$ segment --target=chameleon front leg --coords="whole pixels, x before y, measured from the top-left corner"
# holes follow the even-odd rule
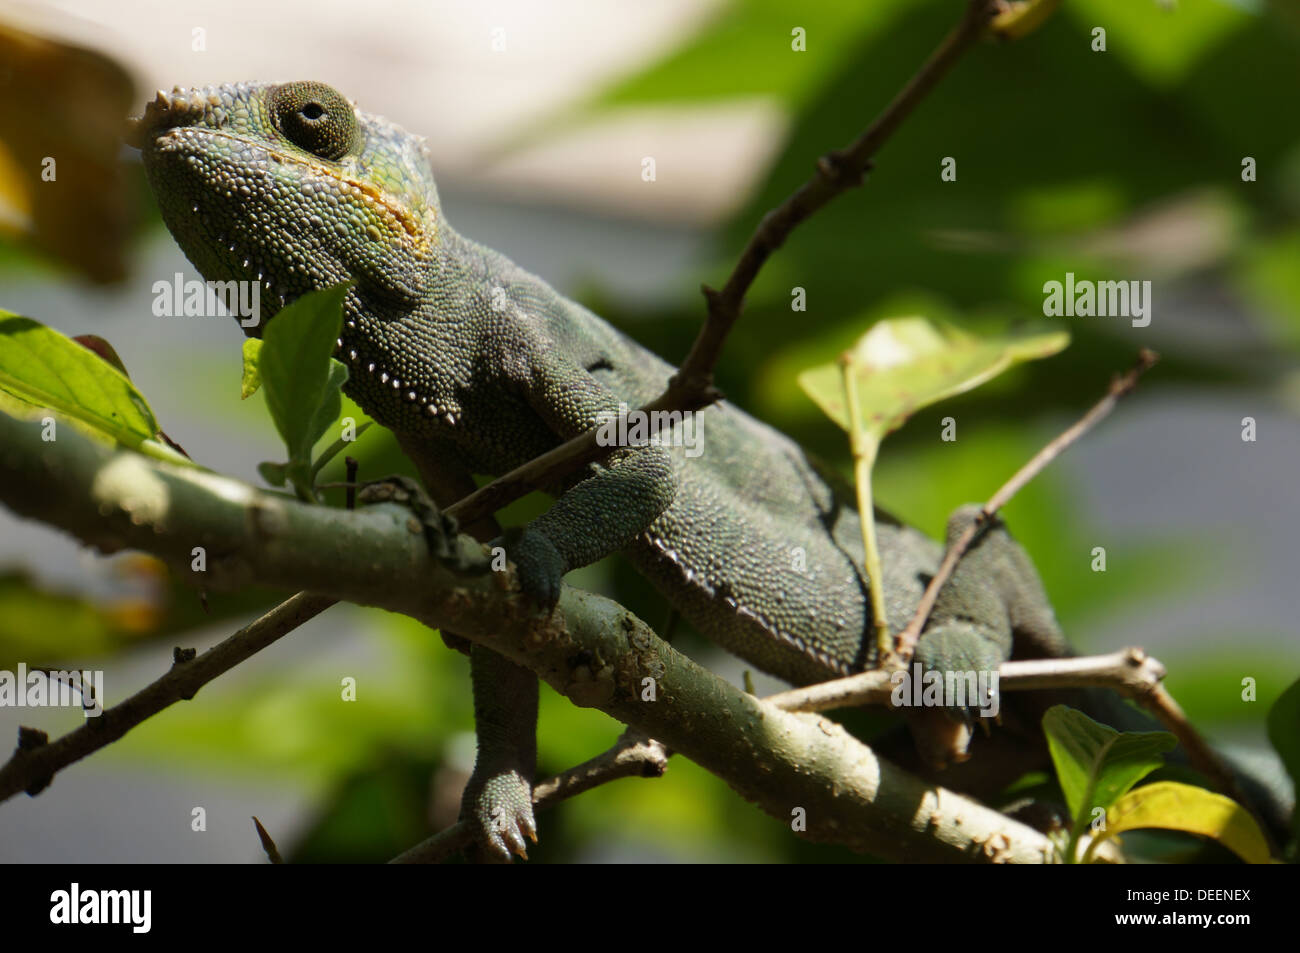
[[[521,587],[542,606],[552,607],[559,598],[562,577],[570,570],[584,566],[629,546],[662,512],[674,497],[674,484],[668,451],[658,447],[645,447],[616,454],[607,467],[598,467],[595,473],[563,493],[547,512],[504,541],[511,559],[515,562]]]
[[[485,648],[446,631],[444,641],[469,653],[474,700],[477,750],[474,769],[462,795],[461,818],[473,825],[482,860],[507,861],[512,852],[526,857],[525,837],[536,842],[536,827],[532,807],[532,781],[536,773],[536,739],[538,704],[538,680],[532,672]],[[400,440],[404,452],[414,462],[437,505],[448,506],[476,488],[467,470],[456,464],[454,447],[427,441]],[[489,516],[462,528],[481,541],[491,540],[501,532],[496,520]]]
[[[504,542],[516,566],[522,588],[544,607],[552,607],[559,598],[562,575],[628,547],[672,503],[677,489],[668,448],[651,443],[621,448],[610,455],[604,464],[592,465],[590,475],[566,489],[546,512]],[[607,389],[579,367],[553,366],[539,370],[540,377],[525,394],[542,421],[562,440],[576,436],[599,424],[604,414],[618,413],[619,402]]]

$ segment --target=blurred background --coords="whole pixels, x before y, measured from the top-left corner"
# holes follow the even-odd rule
[[[833,357],[877,318],[921,313],[979,331],[1068,326],[1069,349],[921,413],[886,441],[875,476],[878,502],[936,536],[953,506],[986,497],[1032,453],[1091,404],[1143,345],[1164,357],[1116,414],[1010,504],[1005,517],[1035,559],[1067,634],[1082,651],[1143,645],[1169,666],[1168,685],[1203,731],[1268,775],[1282,776],[1263,735],[1266,708],[1300,672],[1296,616],[1300,382],[1300,5],[1282,0],[1066,0],[1043,28],[1019,42],[974,48],[881,152],[869,181],[802,225],[759,275],[718,372],[728,397],[843,466],[846,439],[795,386],[798,371]],[[852,140],[913,73],[959,16],[957,0],[821,0],[801,10],[775,0],[405,2],[53,0],[34,6],[0,0],[0,306],[70,333],[107,337],[168,433],[202,464],[260,485],[256,463],[284,457],[261,397],[239,401],[241,334],[230,320],[154,317],[153,282],[197,277],[162,226],[135,153],[114,138],[156,89],[247,80],[319,79],[429,140],[446,218],[458,230],[505,253],[676,363],[704,316],[699,282],[720,285],[758,219],[808,177],[819,154]],[[289,860],[383,861],[451,821],[474,754],[468,664],[431,632],[400,616],[339,605],[118,743],[60,774],[44,794],[0,803],[0,861],[258,862],[264,858],[249,816],[258,815]],[[209,593],[210,616],[152,560],[131,553],[102,558],[61,535],[0,510],[0,665],[103,668],[109,705],[166,671],[175,644],[205,649],[278,601],[277,592]],[[543,814],[537,859],[557,861],[853,861],[849,852],[806,845],[691,763],[675,757],[662,781],[617,781]],[[1044,318],[1043,284],[1076,277],[1152,281],[1152,323],[1141,329],[1117,317]],[[604,751],[622,727],[543,688],[539,756],[544,776]],[[617,558],[569,576],[569,583],[609,593],[657,626],[666,608]],[[82,721],[79,711],[0,708],[0,739],[22,723],[60,735]],[[355,446],[366,478],[403,467],[388,434],[373,428]],[[744,666],[687,632],[677,645],[736,683]],[[505,515],[523,521],[547,504],[530,497]],[[958,440],[940,441],[941,418],[956,418]],[[357,679],[357,701],[340,701],[342,678]],[[791,312],[793,288],[806,290],[807,312]],[[40,180],[43,158],[57,160],[56,181]],[[944,158],[956,159],[956,181],[940,181]],[[1092,571],[1094,547],[1106,548],[1106,571]],[[1256,680],[1256,701],[1242,700],[1242,679]],[[205,809],[206,831],[191,830],[194,808]],[[655,158],[656,179],[642,180],[643,157]]]

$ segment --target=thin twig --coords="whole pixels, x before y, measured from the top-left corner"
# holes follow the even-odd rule
[[[998,691],[1011,691],[1092,687],[1110,688],[1127,697],[1141,701],[1163,691],[1159,684],[1167,671],[1161,662],[1137,648],[1129,648],[1096,656],[1006,661],[998,667]],[[816,712],[871,704],[891,705],[897,677],[905,672],[877,669],[851,677],[789,690],[767,697],[763,700],[787,711]]]
[[[1090,687],[1110,689],[1144,707],[1175,736],[1187,754],[1188,763],[1216,789],[1254,812],[1260,818],[1268,814],[1240,784],[1231,766],[1203,738],[1162,683],[1166,666],[1139,648],[1129,647],[1106,655],[1009,661],[998,666],[998,691],[1054,690]],[[762,700],[786,711],[816,712],[867,705],[892,706],[897,677],[908,677],[904,671],[877,669],[848,677],[769,695]],[[1272,842],[1267,823],[1261,827]]]
[[[536,785],[533,789],[533,806],[536,811],[541,811],[593,788],[623,777],[658,777],[664,774],[669,753],[663,745],[629,728],[612,747],[600,755]],[[426,864],[439,862],[473,842],[473,827],[465,821],[458,821],[390,861],[395,864]]]
[[[283,859],[273,839],[257,817],[252,817],[262,847],[268,858],[270,864],[284,864]]]
[[[299,593],[199,656],[192,656],[179,649],[173,667],[164,675],[134,695],[53,742],[23,744],[0,769],[0,802],[22,791],[34,796],[47,786],[58,771],[119,739],[143,721],[179,701],[192,699],[201,687],[268,646],[335,602],[328,597]]]
[[[990,0],[969,0],[963,17],[913,77],[860,136],[845,148],[829,152],[818,160],[815,174],[761,221],[721,291],[704,287],[710,315],[673,381],[689,388],[709,387],[724,341],[741,312],[743,299],[768,257],[783,244],[795,227],[840,194],[861,184],[872,165],[873,157],[958,60],[981,37],[997,6]]]
[[[1052,461],[1111,412],[1120,399],[1133,390],[1142,374],[1157,362],[1158,354],[1150,349],[1142,348],[1135,365],[1125,374],[1113,379],[1105,396],[1078,421],[1051,441],[1023,466],[984,504],[979,515],[949,548],[938,571],[928,585],[909,624],[897,637],[894,663],[904,665],[911,659],[918,639],[928,619],[939,593],[968,547],[993,516]]]
[[[950,547],[938,571],[928,585],[909,624],[897,637],[895,656],[883,660],[877,669],[775,695],[782,706],[801,711],[820,710],[875,701],[892,672],[905,668],[914,651],[916,641],[927,620],[940,590],[951,574],[961,556],[982,527],[1022,487],[1058,455],[1111,411],[1119,399],[1133,389],[1142,373],[1156,362],[1158,354],[1143,348],[1136,364],[1128,373],[1113,380],[1105,396],[1076,423],[1056,437],[1023,466],[985,504],[979,516]]]
[[[864,132],[849,145],[819,158],[814,175],[777,207],[765,215],[750,238],[721,291],[704,286],[708,315],[688,354],[662,394],[636,412],[648,424],[652,436],[666,419],[661,412],[702,410],[722,396],[713,386],[713,374],[725,341],[742,310],[743,299],[767,259],[805,219],[845,191],[861,184],[874,156],[967,49],[979,39],[996,9],[992,0],[969,0],[963,17],[926,62]],[[612,452],[616,447],[599,445],[595,428],[570,440],[481,487],[448,509],[462,523],[471,523],[538,488]]]
[[[1260,805],[1239,784],[1236,774],[1222,756],[1211,747],[1194,727],[1174,698],[1162,685],[1154,691],[1136,699],[1174,734],[1187,753],[1189,764],[1202,774],[1222,793],[1250,809],[1258,818],[1267,816]],[[1269,826],[1265,824],[1260,826],[1265,835],[1272,842]]]

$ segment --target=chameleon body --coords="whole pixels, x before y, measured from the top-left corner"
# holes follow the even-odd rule
[[[350,369],[345,391],[400,439],[440,504],[473,489],[472,474],[498,475],[591,428],[624,405],[638,407],[662,392],[672,366],[502,255],[459,235],[444,221],[423,140],[356,108],[328,85],[305,83],[231,85],[158,94],[133,131],[166,223],[189,259],[207,279],[258,281],[264,316],[305,292],[352,280],[336,355]],[[790,439],[727,403],[700,413],[701,456],[667,445],[626,446],[551,490],[557,501],[508,544],[523,587],[544,605],[555,602],[563,573],[622,551],[686,619],[733,654],[798,685],[871,668],[877,655],[859,521],[850,487],[815,463]],[[918,646],[916,659],[929,668],[988,671],[1012,655],[1060,655],[1068,652],[1032,563],[997,523],[968,554],[944,589]],[[537,687],[531,674],[475,646],[471,654],[481,752],[463,805],[490,852],[522,851],[522,836],[534,833],[530,801]],[[888,623],[895,632],[908,621],[942,554],[941,546],[919,532],[878,513]],[[490,520],[469,529],[485,540],[497,532]],[[955,515],[950,534],[973,515],[966,509]]]

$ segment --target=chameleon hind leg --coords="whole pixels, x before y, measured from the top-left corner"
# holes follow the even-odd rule
[[[942,706],[916,706],[908,710],[908,718],[920,755],[937,768],[966,758],[975,718],[997,718],[1001,707],[996,678],[997,668],[1012,655],[1013,644],[1025,641],[1040,645],[1046,655],[1063,642],[1047,597],[1027,555],[998,518],[990,519],[963,556],[939,594],[929,620],[917,644],[914,660],[923,673],[943,673],[945,689]],[[948,521],[947,540],[949,546],[977,519],[981,508],[972,505],[959,508]]]
[[[471,861],[508,862],[512,853],[526,858],[526,840],[537,841],[531,788],[536,771],[536,733],[539,691],[537,677],[530,671],[480,645],[444,631],[443,638],[449,646],[469,654],[474,701],[477,749],[474,769],[462,795],[461,818],[471,825],[475,835],[475,846],[465,854]],[[426,440],[415,442],[398,439],[404,451],[415,464],[436,504],[447,507],[476,488],[471,476],[456,461],[453,448]],[[501,531],[494,518],[486,517],[462,529],[482,542],[496,538]]]

